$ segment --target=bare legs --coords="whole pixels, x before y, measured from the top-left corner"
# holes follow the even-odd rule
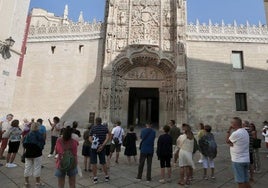
[[[84,156],[84,168],[86,171],[91,170],[90,157],[88,157]]]
[[[127,156],[127,159],[130,166],[131,163],[131,156]],[[136,156],[133,156],[133,159],[136,164],[137,162]]]
[[[7,155],[6,162],[9,163],[13,163],[16,156],[16,153],[8,153]]]
[[[76,178],[76,176],[70,176],[69,179],[69,187],[71,188],[75,188]],[[58,180],[58,188],[64,188],[65,184],[65,177],[59,177]]]
[[[191,182],[189,182],[192,177],[193,174],[192,173],[193,169],[189,166],[183,166],[185,167],[181,167],[180,170],[180,179],[178,183],[178,184],[185,185],[183,184],[188,184]]]

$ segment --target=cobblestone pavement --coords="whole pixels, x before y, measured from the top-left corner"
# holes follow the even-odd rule
[[[150,187],[169,188],[178,187],[179,167],[172,168],[172,182],[163,184],[159,183],[160,175],[160,165],[155,154],[154,156],[152,170],[152,181],[148,184],[144,179],[139,182],[135,181],[138,166],[137,164],[129,165],[128,166],[126,158],[121,151],[118,165],[114,163],[114,158],[112,158],[111,167],[109,171],[111,180],[108,183],[104,182],[104,176],[102,172],[98,170],[99,183],[95,185],[92,182],[92,173],[83,172],[83,177],[77,176],[77,188],[86,187],[91,187],[100,188],[105,187],[114,188],[118,187],[137,188]],[[201,164],[196,163],[196,168],[194,172],[194,179],[189,187],[212,188],[232,188],[237,187],[234,182],[230,159],[229,148],[224,142],[225,133],[215,133],[218,145],[218,155],[215,161],[216,168],[215,169],[215,175],[216,179],[203,180],[202,177],[203,170]],[[0,167],[0,188],[8,188],[23,187],[24,181],[23,173],[24,169],[24,164],[20,162],[21,148],[17,156],[15,162],[19,166],[15,168],[7,168],[4,166]],[[49,151],[50,144],[50,140],[48,140],[44,151],[43,162],[44,167],[42,170],[41,178],[45,188],[53,188],[57,187],[57,179],[54,175],[55,165],[55,158],[46,158]],[[252,183],[252,187],[261,188],[266,188],[268,184],[268,160],[264,142],[260,151],[260,156],[262,167],[260,173],[254,175],[255,182]],[[79,165],[83,168],[83,158],[81,154],[82,141],[80,141],[79,152]],[[195,161],[198,161],[199,154],[197,153],[194,157]],[[34,187],[34,179],[31,178],[32,187]],[[146,174],[146,166],[145,164],[144,175]],[[67,179],[65,187],[68,187]],[[5,160],[0,162],[4,164]]]

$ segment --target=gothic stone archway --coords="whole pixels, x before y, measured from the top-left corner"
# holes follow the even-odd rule
[[[103,75],[100,106],[100,114],[104,121],[112,122],[116,119],[120,119],[125,127],[127,125],[128,119],[129,92],[130,88],[157,88],[159,92],[159,120],[158,124],[161,126],[165,124],[170,119],[185,121],[185,105],[186,107],[185,98],[185,81],[182,82],[176,73],[176,66],[173,61],[158,51],[155,47],[149,46],[137,46],[137,45],[129,48],[125,55],[117,59],[113,64],[112,71],[103,71]]]

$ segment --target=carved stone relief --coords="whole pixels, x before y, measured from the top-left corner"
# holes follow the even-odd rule
[[[121,51],[124,50],[127,45],[127,41],[123,39],[119,40],[117,40],[117,42],[116,47],[117,45],[116,49],[117,51]]]
[[[123,38],[127,38],[127,27],[125,26],[121,26],[123,27],[117,27],[117,38],[122,39]]]
[[[126,12],[123,11],[119,13],[119,20],[118,18],[119,22],[119,25],[125,25],[127,22]]]
[[[163,45],[163,51],[173,51],[174,47],[173,49],[174,44],[173,46],[173,41],[169,40],[164,40]]]
[[[159,36],[160,10],[157,1],[134,1],[133,3],[131,21],[131,36],[130,43],[133,44],[141,43],[152,44],[158,44],[159,42]]]
[[[163,74],[158,70],[154,68],[148,67],[138,67],[136,68],[135,68],[126,74],[125,79],[132,80],[162,80],[163,78]]]

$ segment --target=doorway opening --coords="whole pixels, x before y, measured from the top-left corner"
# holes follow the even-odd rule
[[[128,126],[132,125],[136,127],[137,126],[141,127],[145,125],[147,121],[148,121],[152,122],[153,126],[153,127],[157,128],[159,123],[159,89],[157,88],[130,88],[129,93],[129,99],[128,120]]]

